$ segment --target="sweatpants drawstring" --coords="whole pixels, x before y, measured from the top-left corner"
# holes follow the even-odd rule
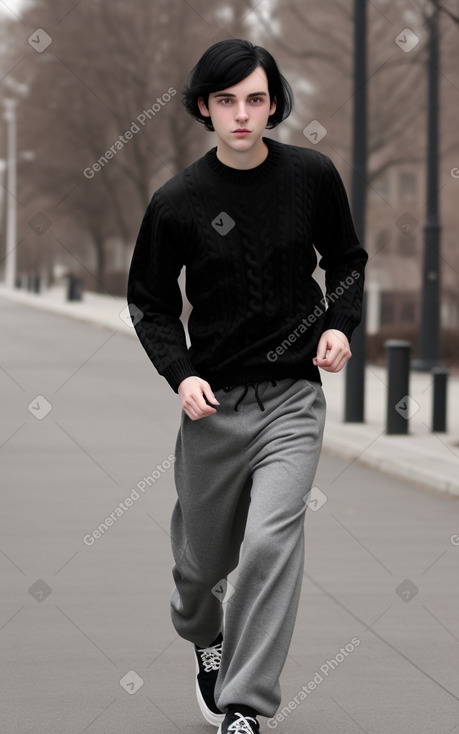
[[[259,407],[261,411],[265,411],[265,408],[263,404],[259,395],[258,390],[259,383],[245,383],[244,386],[244,391],[235,404],[234,409],[237,412],[239,406],[242,402],[247,394],[249,387],[252,387],[254,390],[256,400]],[[227,386],[222,389],[226,392],[231,391],[236,386]],[[271,385],[276,387],[277,383],[276,380],[271,380]]]

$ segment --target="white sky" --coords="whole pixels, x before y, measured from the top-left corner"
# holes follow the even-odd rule
[[[14,17],[14,15],[18,15],[21,9],[25,5],[24,0],[0,0],[0,14]]]

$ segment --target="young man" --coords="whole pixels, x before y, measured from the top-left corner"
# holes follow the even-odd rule
[[[202,714],[224,734],[259,734],[258,715],[272,717],[280,704],[280,676],[289,648],[300,596],[304,555],[304,517],[320,454],[325,412],[319,369],[338,373],[350,358],[349,338],[360,319],[366,254],[357,241],[342,180],[329,158],[315,150],[285,145],[262,136],[265,129],[274,127],[291,113],[293,98],[291,90],[268,51],[239,39],[213,44],[193,69],[183,95],[188,112],[216,134],[217,146],[162,186],[154,195],[143,219],[130,270],[128,297],[138,336],[154,366],[180,398],[183,409],[176,447],[175,478],[178,497],[171,522],[175,588],[171,596],[172,621],[179,635],[195,644],[197,694]],[[189,321],[190,348],[181,322],[182,300],[177,280],[182,267],[186,267],[186,294],[193,308]],[[317,261],[314,245],[326,274],[326,299],[312,276]],[[227,583],[227,575],[238,567],[235,587]]]

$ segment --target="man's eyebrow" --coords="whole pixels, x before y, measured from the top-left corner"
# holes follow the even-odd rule
[[[236,95],[231,93],[224,92],[220,92],[218,93],[214,93],[215,98],[216,97],[236,97]],[[259,96],[267,96],[267,92],[254,92],[247,95],[248,97]]]

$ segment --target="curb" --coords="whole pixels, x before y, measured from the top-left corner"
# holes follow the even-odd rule
[[[132,326],[128,326],[119,315],[108,314],[100,313],[96,314],[91,310],[86,300],[76,302],[54,301],[48,299],[44,299],[39,295],[21,291],[12,291],[0,285],[0,297],[20,305],[30,306],[37,309],[55,314],[71,318],[98,326],[121,332],[132,336],[136,335],[135,330]],[[128,304],[120,298],[120,311]],[[107,299],[113,298],[106,295]]]
[[[459,475],[457,480],[448,475],[418,467],[414,464],[392,456],[389,463],[386,454],[371,448],[359,452],[351,442],[324,436],[323,451],[328,455],[337,457],[377,471],[389,477],[400,480],[429,491],[448,495],[452,498],[459,497]]]
[[[398,458],[391,449],[399,444],[400,437],[381,435],[387,447],[386,451],[377,450],[370,445],[368,448],[358,448],[359,438],[353,441],[327,433],[327,422],[323,442],[323,450],[325,454],[343,459],[377,471],[387,476],[430,491],[448,495],[452,498],[459,497],[459,470],[454,466],[449,474],[438,470],[434,471],[418,466],[415,462],[415,457],[411,456],[411,461]],[[16,303],[56,314],[132,336],[136,336],[135,329],[127,324],[120,316],[112,313],[95,312],[86,301],[69,303],[42,299],[40,295],[19,291],[12,291],[0,285],[0,297]],[[342,432],[343,424],[328,417],[327,421],[332,433],[334,425]],[[118,304],[121,311],[127,304],[121,297]],[[432,463],[445,461],[432,454]],[[109,296],[98,296],[102,298],[119,300]],[[85,306],[88,310],[84,311]]]

